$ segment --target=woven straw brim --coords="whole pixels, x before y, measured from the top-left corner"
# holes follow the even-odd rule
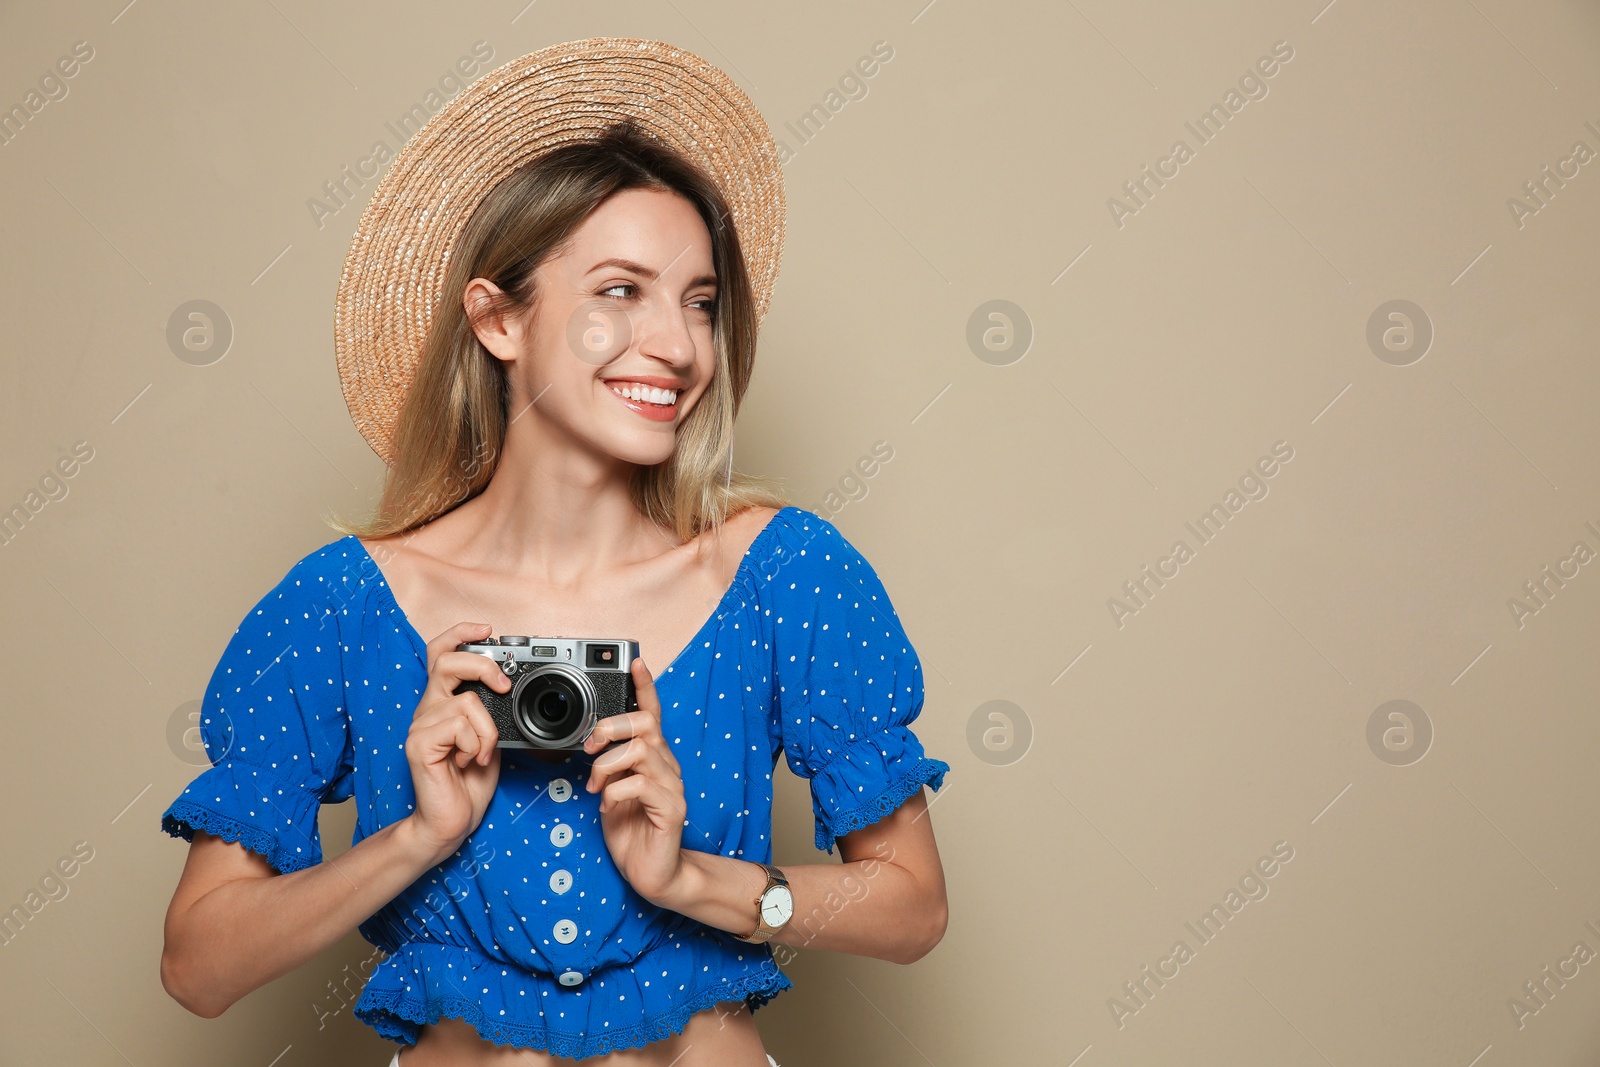
[[[455,241],[485,194],[518,168],[565,143],[593,138],[601,129],[626,118],[697,163],[717,185],[729,205],[749,271],[758,324],[767,312],[782,253],[785,211],[782,170],[770,128],[758,109],[722,70],[694,54],[661,42],[631,38],[588,38],[529,53],[488,73],[434,114],[397,154],[360,218],[342,272],[335,308],[335,348],[343,395],[358,430],[387,465],[394,466],[394,433],[400,406],[415,376]]]

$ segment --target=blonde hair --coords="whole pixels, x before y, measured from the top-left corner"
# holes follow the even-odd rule
[[[422,357],[396,421],[394,463],[387,473],[377,513],[365,523],[329,517],[324,520],[339,533],[372,539],[407,532],[435,519],[482,492],[496,471],[508,424],[509,392],[503,365],[478,341],[472,324],[492,315],[537,315],[534,271],[548,256],[561,253],[583,221],[612,195],[630,188],[658,189],[680,194],[696,208],[708,228],[718,288],[713,314],[716,367],[707,391],[678,428],[675,451],[665,463],[636,468],[629,489],[639,512],[685,541],[752,505],[782,506],[786,503],[771,484],[732,470],[732,442],[735,419],[752,374],[758,329],[751,284],[729,208],[713,181],[682,155],[624,120],[592,140],[565,145],[524,166],[498,184],[477,207],[453,247]],[[491,280],[502,292],[467,312],[461,298],[468,283],[477,276]]]

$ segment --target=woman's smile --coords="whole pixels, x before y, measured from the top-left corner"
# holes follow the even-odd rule
[[[665,377],[640,375],[605,379],[604,383],[612,394],[626,407],[644,418],[660,422],[672,422],[678,417],[678,398],[688,388],[681,380]]]

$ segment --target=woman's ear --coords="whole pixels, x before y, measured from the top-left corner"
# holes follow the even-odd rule
[[[498,286],[484,278],[474,278],[463,291],[463,305],[470,327],[479,341],[494,356],[503,361],[513,361],[520,355],[522,338],[522,322],[518,316],[503,314],[495,309],[495,302],[505,294]]]

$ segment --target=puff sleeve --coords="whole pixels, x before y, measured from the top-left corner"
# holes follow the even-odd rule
[[[927,783],[937,791],[949,764],[928,756],[910,726],[923,709],[924,687],[920,661],[875,571],[829,521],[796,508],[787,513],[794,517],[768,582],[777,707],[786,762],[796,775],[809,779],[816,827],[816,848],[832,853],[836,838],[881,820]]]
[[[318,573],[316,553],[302,560],[252,608],[234,632],[212,674],[202,698],[199,729],[212,766],[199,774],[161,815],[162,831],[191,842],[197,829],[240,844],[264,857],[281,874],[308,867],[323,861],[317,815],[323,801],[342,801],[352,796],[351,755],[336,613],[329,610],[327,579]]]

